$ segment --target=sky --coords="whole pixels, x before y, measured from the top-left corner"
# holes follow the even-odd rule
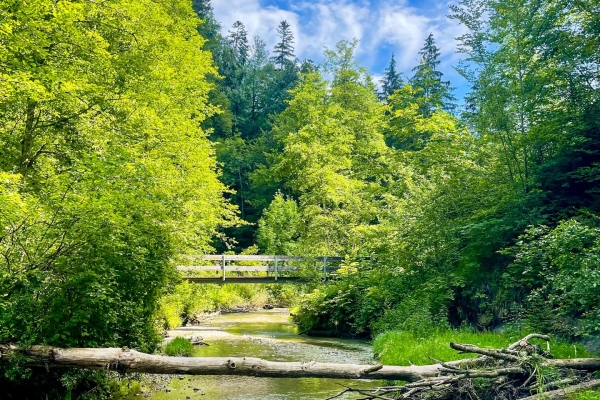
[[[456,98],[461,99],[468,90],[468,84],[454,69],[462,55],[456,53],[457,44],[455,38],[465,32],[465,28],[447,17],[449,13],[448,2],[440,0],[245,0],[212,0],[215,16],[222,26],[225,36],[237,19],[243,22],[249,35],[250,43],[256,34],[265,40],[269,49],[273,49],[278,40],[276,29],[281,20],[286,20],[291,26],[295,40],[295,54],[301,60],[308,58],[318,62],[322,61],[323,48],[334,48],[337,42],[344,39],[349,40],[356,38],[360,40],[356,55],[361,64],[371,72],[375,82],[380,80],[394,52],[398,70],[404,72],[407,77],[412,76],[411,69],[418,64],[419,53],[429,33],[433,33],[437,45],[441,53],[439,69],[455,88]]]

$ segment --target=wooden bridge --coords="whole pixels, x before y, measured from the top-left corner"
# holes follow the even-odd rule
[[[335,273],[339,268],[339,264],[346,258],[329,256],[315,257],[305,257],[274,255],[205,255],[201,256],[192,256],[193,259],[212,263],[208,265],[180,266],[176,268],[182,273],[214,271],[214,276],[183,276],[182,279],[192,282],[221,284],[232,283],[279,283],[300,282],[306,280],[306,276],[300,274],[301,270],[298,264],[313,263],[315,273],[322,275],[322,279],[327,279],[330,273]],[[249,272],[265,272],[263,276],[251,276],[239,274]],[[243,265],[245,262],[256,265]],[[227,274],[235,271],[235,275]]]

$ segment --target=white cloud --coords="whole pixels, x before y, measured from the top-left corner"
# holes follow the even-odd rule
[[[386,44],[390,46],[395,53],[399,70],[406,70],[415,65],[415,61],[418,57],[418,51],[423,46],[424,40],[431,30],[431,17],[419,14],[415,9],[404,5],[400,6],[386,5],[378,12],[376,27],[370,39],[369,47],[376,47]]]
[[[216,19],[221,23],[225,36],[235,21],[239,20],[243,22],[249,34],[249,39],[258,34],[267,44],[269,49],[272,49],[278,40],[276,29],[279,24],[282,20],[286,20],[290,25],[295,38],[299,38],[301,26],[298,22],[298,14],[272,6],[263,8],[257,0],[213,0],[212,3]]]
[[[458,57],[455,53],[456,45],[454,38],[462,33],[464,28],[446,17],[448,11],[445,3],[434,4],[426,10],[412,6],[405,0],[382,0],[378,2],[365,0],[314,0],[290,1],[290,6],[285,8],[274,6],[262,7],[258,0],[212,0],[217,20],[222,23],[224,34],[236,20],[243,21],[250,36],[258,35],[266,41],[269,49],[273,49],[278,40],[276,29],[280,21],[285,19],[291,26],[295,39],[295,53],[301,59],[310,58],[316,61],[322,60],[323,47],[333,48],[339,40],[357,38],[361,40],[356,57],[368,68],[380,73],[394,51],[399,69],[409,74],[411,68],[417,63],[419,50],[423,45],[428,34],[432,31],[442,54],[441,71],[454,75],[449,64],[455,65]],[[390,50],[388,54],[379,53],[385,60],[378,59],[378,53],[383,48]]]
[[[304,54],[310,54],[305,58],[320,58],[324,47],[333,48],[338,41],[343,40],[351,40],[354,38],[361,39],[364,34],[364,30],[368,22],[369,13],[369,9],[344,1],[340,2],[328,1],[322,1],[317,3],[313,2],[305,2],[295,5],[294,9],[303,15],[309,14],[311,17],[302,28],[298,43],[298,53],[302,59]]]

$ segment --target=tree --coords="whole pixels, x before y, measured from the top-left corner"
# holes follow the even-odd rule
[[[239,124],[239,129],[244,137],[254,139],[258,137],[262,131],[268,129],[268,115],[270,104],[274,96],[272,92],[273,84],[277,76],[277,72],[270,60],[269,53],[266,48],[266,44],[260,37],[255,36],[253,44],[250,51],[250,57],[245,67],[243,78],[241,84],[241,89],[244,97],[249,99],[249,106]]]
[[[424,47],[420,50],[419,55],[421,56],[419,64],[413,70],[414,74],[410,81],[411,84],[416,91],[415,93],[420,104],[420,109],[423,115],[428,116],[436,109],[451,111],[454,107],[454,99],[449,81],[442,81],[443,73],[436,69],[440,63],[439,58],[440,54],[437,47],[432,32],[425,41]]]
[[[234,31],[229,31],[228,39],[230,44],[235,52],[237,60],[239,64],[244,65],[248,58],[249,52],[249,48],[247,36],[247,32],[243,23],[239,20],[234,23],[232,27]]]
[[[221,34],[221,25],[216,21],[213,8],[210,0],[193,0],[192,5],[194,11],[200,20],[197,29],[200,35],[206,40],[204,44],[204,49],[210,51],[221,76],[229,74],[229,71],[226,65],[232,57],[232,51],[226,46],[226,41]],[[230,102],[223,89],[224,82],[224,78],[216,76],[209,76],[208,78],[213,86],[209,94],[209,103],[214,105],[219,110],[212,115],[207,117],[202,123],[202,128],[206,131],[211,132],[211,138],[224,137],[233,133],[233,116],[230,110],[231,106]]]
[[[396,71],[396,62],[393,53],[392,55],[389,66],[385,69],[384,76],[381,80],[382,87],[382,91],[379,95],[381,99],[385,99],[387,100],[392,93],[401,88],[404,83],[402,79],[402,74]]]
[[[214,150],[199,125],[216,110],[206,100],[211,87],[206,77],[217,74],[209,53],[201,48],[205,42],[196,31],[198,23],[188,1],[122,1],[117,8],[94,2],[72,3],[35,0],[26,3],[0,2],[6,20],[0,32],[0,68],[2,72],[0,87],[0,223],[3,227],[0,238],[0,342],[56,344],[64,347],[123,346],[152,350],[159,340],[153,321],[159,298],[168,285],[173,260],[188,249],[210,251],[212,237],[235,213],[223,198],[224,186],[219,182]],[[60,388],[60,375],[39,373],[22,387],[16,398],[39,398],[41,393],[53,393],[45,384]],[[0,381],[18,372],[2,369]]]
[[[283,69],[287,63],[291,62],[295,59],[294,50],[294,45],[293,47],[294,39],[293,35],[288,22],[284,20],[280,22],[277,30],[280,40],[275,46],[274,53],[274,57],[273,57],[275,64],[279,66],[279,69]]]
[[[298,237],[298,227],[300,223],[300,214],[298,213],[297,204],[293,199],[286,199],[279,191],[263,214],[258,223],[259,227],[257,231],[257,244],[264,254],[272,254],[293,255]]]
[[[465,232],[476,247],[472,247],[468,257],[475,270],[468,282],[469,286],[486,287],[487,306],[477,309],[479,314],[495,315],[494,307],[505,307],[508,298],[515,301],[510,308],[530,307],[523,299],[533,296],[532,286],[500,296],[499,283],[511,260],[508,256],[498,257],[499,248],[512,246],[529,225],[545,225],[551,230],[562,220],[598,212],[598,135],[600,124],[598,117],[598,91],[593,78],[600,70],[599,54],[589,50],[598,44],[598,25],[588,3],[548,0],[465,0],[452,7],[454,17],[469,30],[460,39],[460,48],[468,57],[459,70],[471,83],[470,107],[465,116],[477,134],[496,157],[494,185],[505,189],[497,195],[496,206],[487,212],[487,218],[471,226]],[[477,282],[476,275],[487,277],[485,282]],[[467,302],[464,298],[460,308],[465,311]],[[471,305],[478,308],[476,301],[471,301]]]
[[[360,250],[363,237],[372,227],[370,223],[375,217],[374,207],[369,201],[377,191],[381,158],[385,156],[386,149],[382,133],[381,114],[383,110],[376,97],[373,84],[364,69],[357,68],[352,54],[356,43],[341,41],[334,50],[326,51],[327,71],[333,71],[334,77],[331,89],[318,72],[309,72],[303,76],[298,86],[292,90],[288,108],[275,118],[272,134],[278,142],[276,150],[269,155],[269,169],[260,169],[254,176],[260,175],[264,181],[275,181],[283,184],[285,191],[298,199],[298,210],[302,222],[299,228],[299,251],[314,255],[353,252]]]
[[[193,0],[192,5],[193,9],[196,14],[202,21],[197,28],[200,35],[207,41],[205,47],[212,52],[216,51],[218,49],[221,38],[221,25],[216,20],[214,16],[214,11],[210,0]]]
[[[597,288],[597,284],[600,280],[600,270],[597,265],[600,255],[600,229],[595,226],[593,219],[584,223],[571,219],[559,222],[555,228],[551,229],[544,225],[528,228],[517,243],[503,252],[514,257],[514,261],[509,265],[505,279],[505,288],[507,299],[528,305],[526,312],[528,323],[535,328],[557,333],[563,336],[574,337],[600,333],[600,293]],[[580,323],[573,327],[572,319],[579,319]]]

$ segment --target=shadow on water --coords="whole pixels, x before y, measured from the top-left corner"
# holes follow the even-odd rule
[[[312,361],[321,362],[373,364],[373,356],[371,347],[366,341],[299,336],[297,327],[290,322],[288,309],[277,309],[240,314],[227,314],[219,316],[209,323],[214,329],[221,329],[235,336],[225,339],[207,341],[211,346],[197,346],[195,356],[206,356],[257,357],[273,361]],[[231,376],[186,376],[182,379],[174,378],[169,386],[170,392],[155,393],[151,398],[155,400],[198,399],[224,399],[247,400],[270,399],[295,400],[321,400],[340,392],[343,388],[340,384],[356,387],[372,387],[381,383],[376,381],[315,378],[266,378]],[[340,397],[347,399],[354,397]]]

